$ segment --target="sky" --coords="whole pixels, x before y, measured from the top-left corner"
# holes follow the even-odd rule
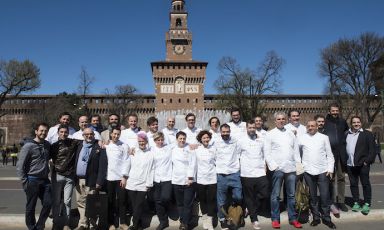
[[[116,85],[134,84],[140,94],[154,94],[154,85],[150,65],[151,61],[165,60],[165,34],[169,27],[169,15],[171,0],[54,0],[0,0],[0,59],[5,60],[15,59],[20,60],[29,59],[40,68],[41,87],[32,94],[57,94],[65,91],[71,93],[77,91],[81,66],[85,67],[89,75],[96,78],[90,90],[92,94],[104,93],[107,88],[111,93]],[[232,56],[244,68],[256,69],[268,51],[273,50],[285,59],[286,63],[281,73],[282,78],[281,89],[283,94],[320,94],[324,92],[325,80],[319,76],[320,50],[342,38],[354,38],[365,32],[374,32],[384,37],[383,15],[384,1],[377,0],[185,0],[188,13],[188,26],[193,35],[193,59],[208,62],[207,77],[205,84],[205,94],[216,94],[214,83],[218,76],[217,64],[223,56]]]

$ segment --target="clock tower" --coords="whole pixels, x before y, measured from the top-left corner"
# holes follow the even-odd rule
[[[199,110],[204,110],[204,83],[206,76],[206,68],[209,63],[193,60],[192,57],[192,34],[189,30],[187,24],[188,14],[185,8],[185,0],[172,0],[172,4],[170,12],[170,27],[165,36],[166,48],[166,59],[162,61],[157,61],[151,63],[153,77],[155,82],[156,112],[171,110],[178,110],[182,109],[194,111]]]

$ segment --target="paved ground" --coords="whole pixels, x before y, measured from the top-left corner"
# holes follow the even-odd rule
[[[25,229],[24,220],[25,195],[21,187],[20,182],[16,176],[15,167],[8,164],[9,165],[4,167],[0,164],[0,230],[8,230]],[[354,213],[350,211],[341,215],[340,219],[333,218],[339,229],[347,229],[351,230],[358,229],[382,229],[384,222],[384,164],[375,163],[371,169],[371,179],[373,194],[372,211],[367,217],[359,213]],[[270,220],[266,218],[261,218],[260,221],[263,229],[271,229],[270,224]],[[286,218],[286,212],[282,212],[282,228],[294,229],[293,227],[288,225]],[[349,187],[347,187],[346,190],[347,203],[351,203],[351,198]],[[152,220],[150,229],[155,228],[158,222],[157,218],[155,216]],[[176,221],[171,223],[170,229],[178,229],[178,224]],[[47,222],[47,230],[51,225],[51,218]],[[248,219],[247,221],[246,229],[251,229]],[[315,228],[317,229],[327,229],[322,225]],[[38,204],[37,210],[40,210],[40,204]],[[310,227],[309,224],[305,224],[304,227]],[[346,186],[349,186],[348,181]]]

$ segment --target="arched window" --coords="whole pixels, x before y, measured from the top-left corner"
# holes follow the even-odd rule
[[[164,103],[164,99],[162,97],[161,102],[162,103]]]
[[[176,21],[176,27],[181,27],[182,26],[182,22],[180,18],[177,18]]]
[[[179,97],[178,102],[181,103],[181,99]]]

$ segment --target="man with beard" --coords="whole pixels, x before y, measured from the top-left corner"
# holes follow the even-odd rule
[[[110,139],[110,134],[112,129],[115,128],[119,128],[120,126],[120,119],[119,115],[113,113],[108,116],[108,128],[102,132],[101,133],[101,138],[104,145],[108,144],[108,143]]]
[[[345,202],[345,177],[347,162],[348,157],[346,151],[346,142],[345,133],[349,128],[345,120],[340,117],[340,105],[334,103],[329,106],[329,113],[326,118],[324,126],[325,131],[323,133],[329,137],[332,150],[335,160],[335,169],[336,167],[335,175],[331,181],[330,188],[331,195],[330,198],[331,208],[331,212],[335,215],[339,215],[339,209],[347,213],[348,209],[344,202]],[[335,192],[335,180],[337,180],[337,198]]]
[[[69,136],[72,136],[76,131],[75,129],[69,126],[71,120],[71,116],[68,112],[64,112],[59,115],[59,123],[49,129],[46,139],[51,145],[57,141],[58,141],[58,128],[60,125],[64,125],[68,126]]]
[[[227,124],[230,126],[231,132],[231,137],[238,139],[242,137],[242,135],[246,135],[246,123],[242,121],[241,120],[240,110],[237,108],[233,108],[231,111],[231,121]]]
[[[292,131],[295,135],[297,137],[306,133],[306,129],[304,125],[300,124],[300,111],[296,110],[297,109],[293,109],[288,112],[289,118],[289,122],[291,123],[286,124],[285,127],[287,130]]]
[[[318,132],[324,134],[325,130],[324,128],[325,120],[325,116],[318,114],[319,115],[315,115],[314,119],[316,122],[318,130]]]

